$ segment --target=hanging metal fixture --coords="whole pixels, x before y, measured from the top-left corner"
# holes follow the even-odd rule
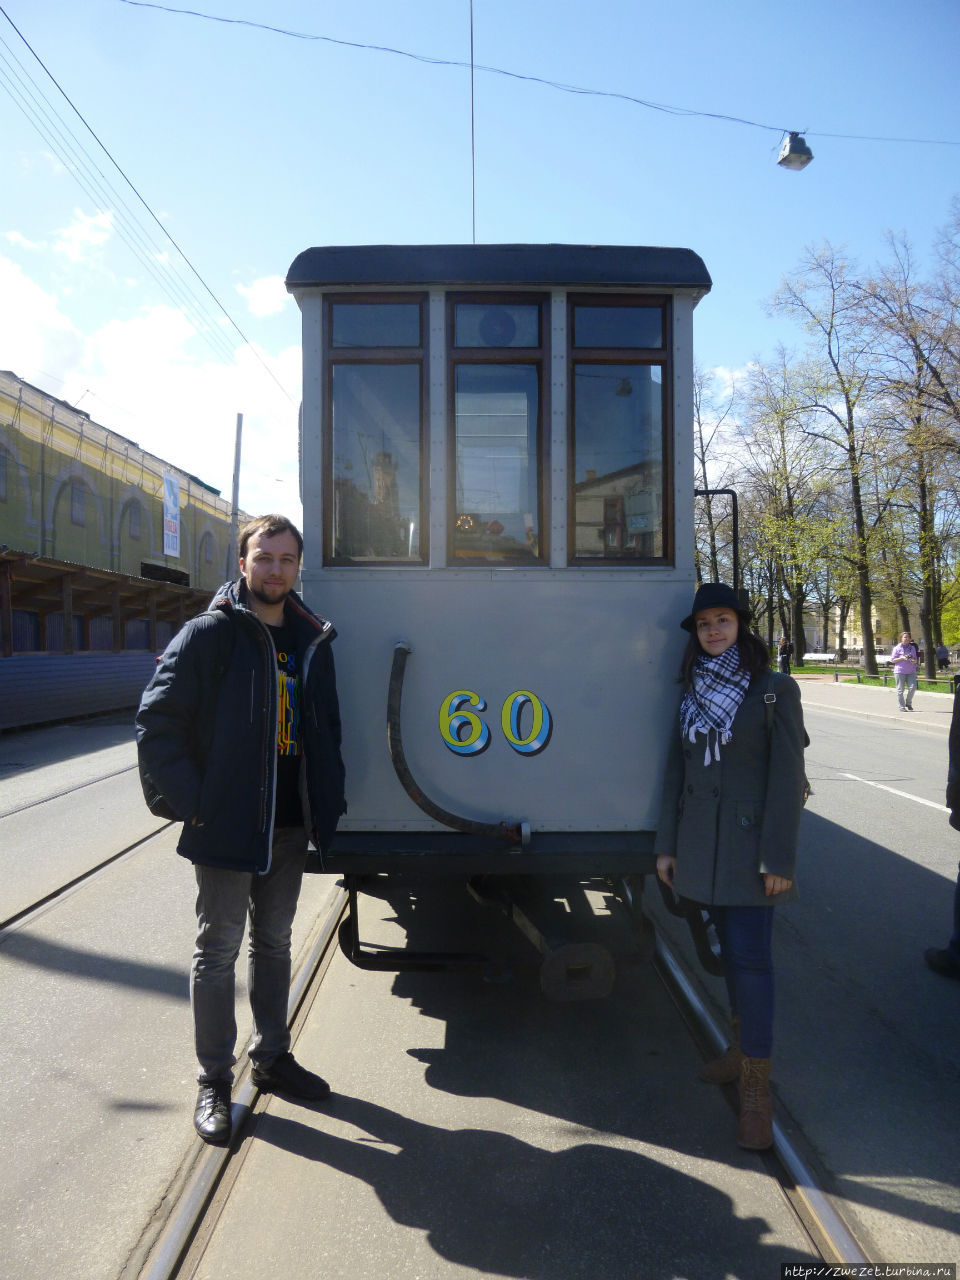
[[[777,161],[780,166],[790,170],[799,171],[806,167],[813,158],[813,154],[802,135],[798,132],[790,132],[784,138]]]

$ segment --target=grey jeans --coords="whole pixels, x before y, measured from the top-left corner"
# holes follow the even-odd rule
[[[917,675],[913,673],[896,673],[895,678],[899,704],[901,708],[905,705],[910,707],[917,688]]]
[[[287,1012],[291,974],[291,935],[306,859],[307,837],[302,826],[275,829],[270,869],[261,875],[196,865],[198,934],[191,972],[191,998],[200,1084],[221,1080],[232,1081],[237,1034],[235,1003],[235,971],[248,914],[250,922],[248,986],[255,1030],[248,1055],[257,1066],[265,1067],[290,1048]]]

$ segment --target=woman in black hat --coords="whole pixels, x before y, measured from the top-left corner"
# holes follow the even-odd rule
[[[717,1083],[740,1082],[739,1144],[754,1150],[772,1145],[772,1110],[768,1083],[772,1045],[774,992],[771,956],[772,906],[795,897],[794,866],[804,794],[804,731],[799,689],[793,678],[771,672],[767,645],[750,630],[750,613],[730,586],[711,582],[698,588],[691,613],[680,625],[691,634],[680,667],[684,692],[668,758],[662,819],[656,842],[658,876],[681,896],[709,909],[721,946],[735,1036],[724,1056],[702,1067],[701,1078]]]

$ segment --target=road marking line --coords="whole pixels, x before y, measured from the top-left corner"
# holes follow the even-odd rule
[[[885,791],[900,797],[905,798],[945,813],[950,812],[947,807],[903,791],[875,782],[871,781],[850,773],[841,772],[841,776],[860,782],[868,786]]]

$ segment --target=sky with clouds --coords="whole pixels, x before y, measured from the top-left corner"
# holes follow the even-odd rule
[[[282,281],[296,253],[313,244],[470,242],[479,241],[681,245],[701,253],[715,285],[696,313],[696,356],[702,365],[730,370],[803,340],[763,305],[808,246],[828,240],[866,264],[878,260],[889,231],[909,236],[923,264],[960,188],[960,121],[955,63],[960,17],[956,0],[929,0],[909,14],[898,4],[812,1],[801,9],[753,0],[680,0],[670,7],[641,0],[598,0],[586,9],[545,0],[473,0],[474,75],[471,101],[469,0],[327,0],[222,0],[192,9],[123,0],[1,0],[0,16],[0,364],[230,495],[237,413],[244,417],[240,501],[248,511],[280,509],[299,517],[297,415],[300,391],[300,316]],[[774,163],[784,129],[803,130],[816,158],[803,173],[787,173]]]

